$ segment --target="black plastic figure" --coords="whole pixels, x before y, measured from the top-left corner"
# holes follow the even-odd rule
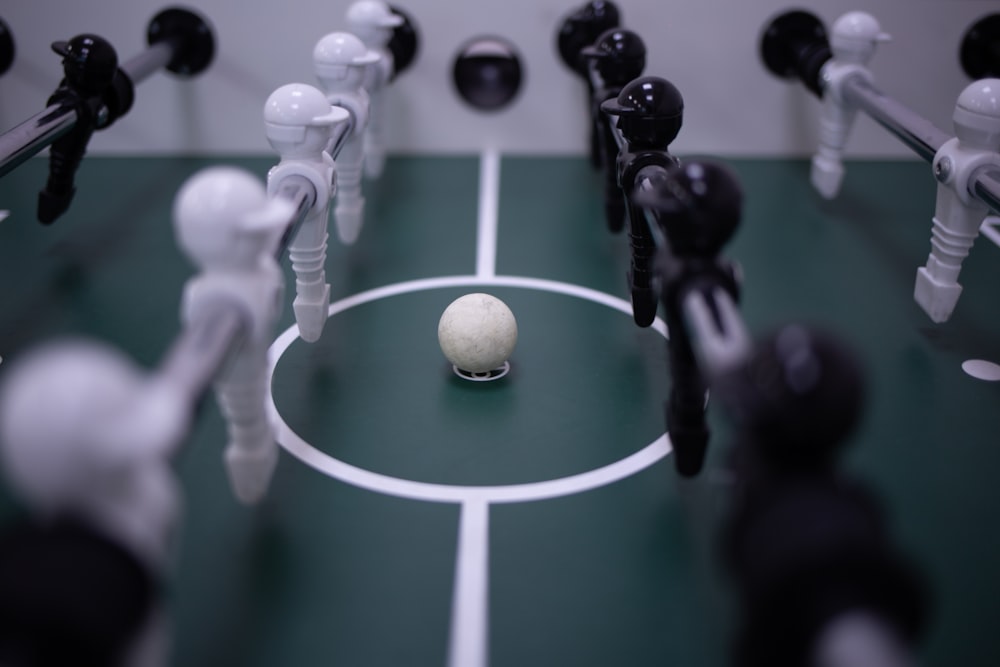
[[[756,344],[753,355],[746,364],[717,381],[717,395],[739,430],[741,440],[772,470],[818,472],[831,470],[836,461],[836,454],[860,421],[865,395],[864,381],[860,363],[847,347],[827,334],[801,325],[787,325]]]
[[[605,182],[605,216],[609,229],[616,233],[623,229],[626,216],[624,202],[617,178],[616,160],[619,148],[610,119],[600,108],[605,101],[616,99],[625,85],[642,75],[646,60],[646,48],[640,37],[632,31],[621,29],[612,29],[602,34],[594,44],[581,50],[581,58],[588,63],[588,73],[592,88],[591,111],[592,134],[597,137],[598,157],[598,167],[604,170]]]
[[[892,546],[881,509],[870,491],[836,473],[834,456],[861,418],[864,385],[860,366],[846,346],[828,335],[801,325],[788,325],[758,341],[745,364],[719,378],[712,386],[735,422],[737,437],[732,453],[735,484],[731,513],[723,525],[724,559],[738,591],[739,624],[734,665],[738,667],[763,667],[767,665],[802,665],[911,664],[904,660],[925,626],[928,603],[923,581],[907,560]],[[858,637],[864,638],[863,650],[897,655],[887,663],[857,657]],[[853,660],[835,658],[848,643],[854,645]]]
[[[580,54],[583,49],[591,45],[606,31],[621,25],[620,12],[614,3],[602,0],[595,0],[574,11],[563,20],[557,35],[557,48],[564,64],[586,82],[588,104],[593,100],[594,87],[589,75],[587,63],[581,59]],[[597,133],[592,130],[590,140],[591,160],[595,169],[600,166],[600,158]]]
[[[70,40],[54,42],[51,47],[63,60],[64,77],[50,98],[46,109],[4,134],[0,155],[0,175],[4,175],[46,147],[51,147],[50,169],[47,184],[39,194],[38,219],[45,224],[51,223],[69,207],[75,190],[74,178],[93,132],[108,127],[131,108],[134,98],[134,85],[161,67],[181,77],[195,76],[209,66],[215,54],[214,36],[207,21],[192,11],[175,7],[166,9],[155,15],[148,25],[146,36],[150,48],[132,58],[120,67],[115,50],[103,38],[90,34],[78,35]]]
[[[85,154],[88,142],[95,130],[108,125],[130,109],[133,99],[132,82],[119,70],[117,56],[112,46],[103,39],[95,35],[84,34],[65,42],[52,43],[52,50],[63,57],[64,78],[55,92],[48,101],[49,106],[56,105],[60,107],[59,113],[68,108],[75,110],[77,120],[71,130],[51,143],[49,176],[45,188],[39,193],[38,218],[42,223],[49,224],[67,210],[75,193],[75,174]]]
[[[650,326],[655,318],[657,304],[652,282],[655,243],[641,207],[630,202],[633,191],[644,181],[661,177],[666,170],[677,165],[679,161],[669,153],[669,145],[676,138],[682,123],[683,101],[679,91],[669,82],[662,78],[649,76],[636,79],[626,85],[616,99],[604,102],[601,106],[603,112],[618,119],[615,125],[624,140],[616,161],[617,180],[625,203],[631,250],[631,268],[628,276],[635,322],[642,327]]]
[[[844,667],[860,664],[911,665],[905,658],[925,628],[928,604],[923,581],[911,564],[891,544],[885,520],[873,496],[861,486],[832,476],[792,475],[745,481],[733,515],[724,528],[725,560],[736,583],[739,619],[733,664],[737,667],[770,667],[776,665],[834,665]],[[850,639],[862,635],[867,641],[868,658],[858,658],[858,644]],[[834,660],[848,642],[854,645],[853,660]],[[895,660],[874,662],[870,654],[895,654]]]
[[[83,522],[60,518],[44,525],[22,518],[0,532],[0,664],[36,667],[55,667],[61,665],[111,666],[124,664],[124,658],[142,630],[158,597],[158,583],[144,565],[126,549]]]
[[[722,289],[734,302],[738,301],[739,288],[736,265],[719,257],[722,248],[731,239],[740,221],[742,206],[742,193],[736,177],[724,166],[710,162],[692,162],[681,166],[675,166],[634,195],[635,202],[647,210],[663,232],[667,243],[659,254],[656,267],[661,283],[661,297],[669,332],[668,349],[672,382],[670,396],[666,406],[666,421],[672,444],[677,472],[684,477],[694,476],[702,469],[710,433],[705,418],[707,381],[694,353],[692,337],[684,317],[684,302],[695,292],[712,308],[716,291]]]
[[[462,45],[455,59],[452,72],[454,85],[461,98],[475,109],[485,111],[496,111],[507,107],[520,92],[523,80],[521,59],[514,45],[499,37],[477,37]]]

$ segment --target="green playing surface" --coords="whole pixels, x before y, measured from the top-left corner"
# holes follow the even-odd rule
[[[224,425],[213,400],[206,400],[177,466],[186,497],[174,569],[167,588],[175,665],[447,665],[451,640],[483,619],[488,663],[494,667],[540,665],[724,665],[732,624],[728,584],[715,559],[715,531],[726,502],[726,424],[716,405],[708,409],[715,430],[707,470],[694,481],[679,482],[660,439],[669,377],[662,333],[636,327],[624,311],[627,238],[605,230],[599,179],[581,158],[505,157],[500,161],[495,246],[479,247],[480,157],[428,158],[392,157],[381,180],[367,185],[368,221],[356,246],[344,247],[332,235],[326,274],[338,307],[317,344],[292,340],[275,365],[272,396],[283,421],[304,441],[299,458],[284,451],[269,496],[261,505],[247,509],[232,498],[223,467]],[[912,300],[912,279],[928,253],[935,181],[920,162],[853,162],[838,200],[824,203],[809,189],[806,161],[730,160],[746,192],[745,222],[726,253],[744,266],[743,314],[754,334],[793,320],[819,325],[846,339],[860,354],[868,371],[867,414],[843,466],[877,490],[891,519],[893,537],[924,571],[935,597],[931,626],[919,649],[925,665],[1000,665],[1000,574],[1000,494],[995,480],[1000,460],[1000,383],[974,379],[961,368],[971,358],[1000,363],[1000,320],[993,291],[1000,282],[1000,248],[981,235],[961,274],[966,289],[950,322],[933,325]],[[69,214],[47,229],[32,219],[36,192],[44,181],[46,162],[34,159],[0,181],[0,208],[11,213],[0,225],[0,375],[28,346],[59,334],[86,335],[115,344],[146,367],[155,366],[178,330],[180,289],[193,270],[174,244],[169,208],[176,190],[197,168],[222,162],[244,166],[263,178],[273,159],[88,158],[79,174],[77,199]],[[520,337],[508,378],[477,385],[455,378],[436,344],[436,321],[451,299],[470,291],[490,291],[506,301],[518,319]],[[646,452],[650,463],[598,487],[586,473],[609,470]],[[376,491],[335,476],[347,468],[377,473]],[[474,584],[455,597],[456,571],[463,563]],[[571,479],[548,496],[546,480]],[[293,323],[289,303],[276,334]],[[0,497],[4,517],[13,513],[14,500]]]

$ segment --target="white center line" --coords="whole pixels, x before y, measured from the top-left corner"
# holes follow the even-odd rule
[[[10,215],[10,211],[8,210],[0,210],[0,222],[1,222],[6,219]]]
[[[494,149],[485,149],[481,156],[478,206],[476,268],[476,277],[489,278],[494,276],[496,272],[497,234],[499,197],[500,167],[500,153]]]
[[[448,667],[486,667],[488,663],[488,637],[489,503],[478,500],[462,502],[460,516],[452,606]]]

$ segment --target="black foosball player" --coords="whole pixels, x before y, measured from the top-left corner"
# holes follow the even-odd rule
[[[840,341],[803,325],[787,325],[759,341],[743,364],[716,379],[712,386],[737,429],[731,458],[736,484],[722,532],[723,559],[736,587],[738,618],[734,666],[759,667],[782,665],[907,667],[913,665],[912,648],[926,626],[927,596],[921,576],[891,542],[886,519],[874,495],[862,484],[837,473],[837,457],[859,421],[864,403],[864,383],[859,362]]]
[[[113,667],[117,665],[138,664],[128,660],[143,654],[143,647],[137,645],[159,606],[160,583],[155,575],[126,547],[86,522],[68,516],[44,522],[22,517],[0,529],[0,664],[21,667],[54,667],[69,665]]]
[[[631,251],[631,268],[628,276],[635,323],[642,327],[648,327],[655,320],[657,301],[653,280],[653,264],[656,248],[654,239],[641,207],[631,201],[633,192],[644,183],[661,176],[668,169],[680,163],[669,151],[669,145],[676,137],[682,124],[683,100],[678,90],[669,82],[659,77],[645,76],[634,80],[626,85],[616,99],[606,101],[600,106],[603,112],[617,119],[615,126],[622,136],[622,144],[616,161],[617,179],[625,203]]]
[[[587,63],[580,58],[581,50],[591,45],[606,31],[621,26],[621,16],[618,7],[613,3],[606,0],[593,0],[575,10],[563,19],[557,34],[557,49],[564,64],[586,82],[588,106],[594,95],[594,87],[588,72]],[[600,168],[600,157],[597,134],[592,127],[590,142],[590,152],[592,164],[595,168]]]
[[[664,247],[659,251],[656,264],[665,319],[669,331],[668,350],[672,383],[666,410],[666,421],[674,452],[677,474],[688,477],[698,474],[703,466],[709,435],[705,412],[707,387],[706,370],[701,368],[696,357],[692,339],[698,332],[685,317],[687,303],[692,296],[698,296],[715,318],[715,327],[724,327],[718,302],[720,291],[733,303],[739,301],[738,268],[733,262],[720,258],[721,249],[731,239],[739,224],[742,208],[742,191],[735,175],[723,165],[707,161],[695,161],[670,167],[665,173],[637,188],[633,196],[634,204],[648,213],[649,223],[657,225],[665,239]]]
[[[75,192],[75,174],[84,156],[89,141],[95,130],[107,126],[130,109],[134,99],[134,90],[131,80],[119,69],[117,54],[109,43],[97,35],[83,34],[68,41],[54,42],[52,50],[63,57],[64,78],[48,101],[48,106],[72,107],[77,113],[77,122],[67,133],[53,141],[50,148],[50,172],[45,188],[39,193],[38,216],[41,222],[49,224],[67,210]]]
[[[618,142],[611,124],[611,118],[600,109],[605,101],[616,99],[625,85],[641,76],[646,63],[646,48],[641,38],[634,32],[617,28],[604,32],[595,43],[581,50],[581,58],[586,62],[592,89],[591,118],[593,133],[597,138],[599,168],[603,170],[605,181],[604,192],[606,221],[610,230],[615,233],[620,232],[624,227],[626,215],[624,202],[618,183],[616,160],[619,150]]]

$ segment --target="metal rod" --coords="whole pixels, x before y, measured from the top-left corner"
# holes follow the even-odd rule
[[[331,138],[327,151],[330,156],[335,160],[353,132],[354,126],[353,115],[351,122],[338,124],[334,127],[335,133]]]
[[[995,215],[1000,215],[1000,169],[993,166],[987,166],[981,168],[972,174],[970,181],[970,193],[975,197],[991,208]]]
[[[77,112],[73,108],[53,105],[0,135],[0,178],[47,147],[74,127],[78,119]],[[170,62],[176,46],[171,41],[163,41],[152,46],[123,64],[121,68],[135,85]]]
[[[0,177],[5,175],[64,135],[74,127],[77,121],[77,114],[74,108],[53,105],[0,135]]]
[[[929,164],[943,144],[951,139],[949,135],[873,86],[861,77],[847,79],[844,85],[844,98],[865,112],[874,120],[898,138]],[[969,182],[969,194],[990,207],[996,214],[1000,215],[1000,170],[994,167],[985,167],[973,175]]]
[[[168,350],[156,373],[159,378],[195,400],[206,392],[244,336],[249,328],[248,316],[235,301],[227,302],[221,301],[215,309],[207,316],[187,324],[181,331]]]
[[[129,77],[133,84],[137,84],[155,72],[165,67],[170,61],[175,51],[175,45],[170,41],[164,41],[153,45],[120,66],[121,70]]]
[[[293,203],[295,210],[293,218],[287,226],[275,251],[275,256],[280,259],[306,216],[316,202],[316,190],[312,183],[303,176],[288,176],[282,183],[276,195]]]
[[[844,82],[844,96],[847,101],[857,106],[913,150],[927,162],[931,162],[939,148],[952,137],[873,86],[861,77],[853,77]]]

